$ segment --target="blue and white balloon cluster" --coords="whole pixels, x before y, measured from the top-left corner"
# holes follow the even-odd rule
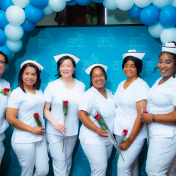
[[[148,30],[151,35],[156,38],[160,38],[162,43],[164,43],[172,41],[176,41],[176,0],[0,0],[0,51],[3,51],[10,58],[12,58],[16,52],[20,51],[22,47],[22,42],[21,40],[25,33],[32,31],[35,27],[37,23],[41,21],[44,15],[49,15],[54,12],[59,12],[63,10],[66,5],[73,6],[77,4],[83,6],[87,5],[92,1],[97,3],[101,3],[109,10],[114,10],[118,8],[124,11],[128,11],[129,16],[134,19],[141,19],[142,23],[148,26]]]

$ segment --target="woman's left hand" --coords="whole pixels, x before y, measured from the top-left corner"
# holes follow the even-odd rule
[[[129,139],[126,140],[121,144],[117,146],[121,149],[119,150],[126,150],[130,147],[131,143],[127,140]]]
[[[153,114],[145,113],[141,113],[141,121],[148,124],[153,123],[152,118]]]

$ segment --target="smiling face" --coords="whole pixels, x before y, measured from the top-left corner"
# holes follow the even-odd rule
[[[100,89],[104,88],[106,80],[105,77],[105,75],[102,69],[100,68],[95,68],[93,71],[92,76],[91,80],[92,78],[92,82],[93,86],[97,89]]]
[[[165,53],[161,55],[159,59],[158,66],[158,68],[161,74],[164,78],[167,78],[171,76],[174,72],[176,68],[176,64],[174,58],[170,55],[166,53]]]
[[[61,64],[59,68],[59,69],[61,76],[67,78],[72,77],[73,72],[74,74],[75,67],[74,69],[73,64],[71,60],[69,59],[65,59]]]
[[[7,66],[5,62],[5,57],[4,56],[0,54],[0,79],[5,70]]]
[[[33,67],[27,66],[22,75],[23,84],[24,86],[28,86],[33,87],[34,84],[36,83],[37,79],[36,69]]]
[[[123,69],[124,73],[127,77],[128,78],[132,78],[137,76],[137,69],[133,61],[130,60],[126,62]]]

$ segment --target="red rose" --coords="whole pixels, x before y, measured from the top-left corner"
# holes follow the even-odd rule
[[[64,101],[63,101],[65,106],[69,105],[68,104],[68,100]]]
[[[144,113],[148,113],[145,109],[143,112]]]
[[[39,113],[34,113],[34,115],[33,115],[35,119],[39,119],[40,118]]]
[[[10,91],[10,89],[9,88],[5,88],[3,89],[4,93],[4,94],[8,94]]]
[[[124,137],[125,136],[128,134],[128,130],[123,130]]]
[[[93,117],[98,120],[102,118],[101,117],[98,113],[96,113],[98,114]]]

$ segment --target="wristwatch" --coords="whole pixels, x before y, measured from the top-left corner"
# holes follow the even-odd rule
[[[153,116],[151,118],[154,123],[155,121],[155,115],[151,115]]]

